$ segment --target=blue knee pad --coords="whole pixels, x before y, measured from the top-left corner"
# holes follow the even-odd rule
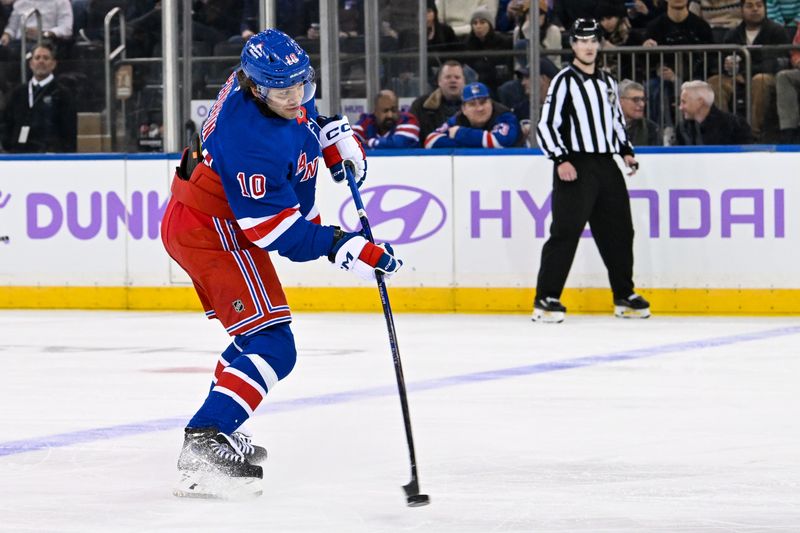
[[[251,335],[240,335],[235,337],[234,342],[242,350],[238,355],[252,354],[257,355],[264,359],[275,372],[279,380],[284,379],[292,370],[296,362],[296,349],[294,339],[289,324],[283,323],[275,326],[269,327]]]

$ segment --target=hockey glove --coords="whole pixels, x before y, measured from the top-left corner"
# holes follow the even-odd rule
[[[383,274],[384,280],[387,280],[402,267],[403,262],[395,257],[392,247],[388,244],[376,245],[368,241],[362,234],[357,232],[346,233],[337,227],[334,237],[333,245],[328,257],[330,261],[339,268],[352,272],[362,279],[369,281],[376,281],[376,272]]]
[[[320,142],[325,163],[330,170],[333,180],[338,183],[344,182],[346,178],[344,162],[348,161],[352,162],[357,183],[359,188],[366,178],[367,165],[365,152],[359,140],[354,135],[347,118],[336,115],[332,117],[318,117],[318,123],[320,127]]]

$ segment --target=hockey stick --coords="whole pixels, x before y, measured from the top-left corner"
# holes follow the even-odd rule
[[[415,507],[430,504],[430,499],[428,495],[420,493],[415,454],[407,396],[399,350],[392,312],[390,305],[387,288],[381,273],[376,272],[376,279],[387,327],[399,394],[400,398],[410,459],[411,473],[411,479],[409,483],[403,486],[406,496],[408,506]],[[354,175],[350,168],[345,163],[346,178],[360,219],[364,234],[371,243],[375,242],[367,216]]]

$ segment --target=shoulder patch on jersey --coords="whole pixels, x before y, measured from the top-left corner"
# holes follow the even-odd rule
[[[617,97],[616,91],[614,89],[610,84],[606,90],[607,94],[607,99],[610,105],[613,106],[615,105]]]
[[[308,117],[307,112],[304,106],[300,106],[297,117],[296,119],[298,124],[304,124],[308,122]]]

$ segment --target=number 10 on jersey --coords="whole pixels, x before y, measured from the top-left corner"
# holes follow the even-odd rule
[[[244,197],[251,197],[257,199],[262,198],[265,194],[265,176],[261,174],[252,174],[247,179],[242,171],[237,174],[237,180],[240,186],[241,192]]]

